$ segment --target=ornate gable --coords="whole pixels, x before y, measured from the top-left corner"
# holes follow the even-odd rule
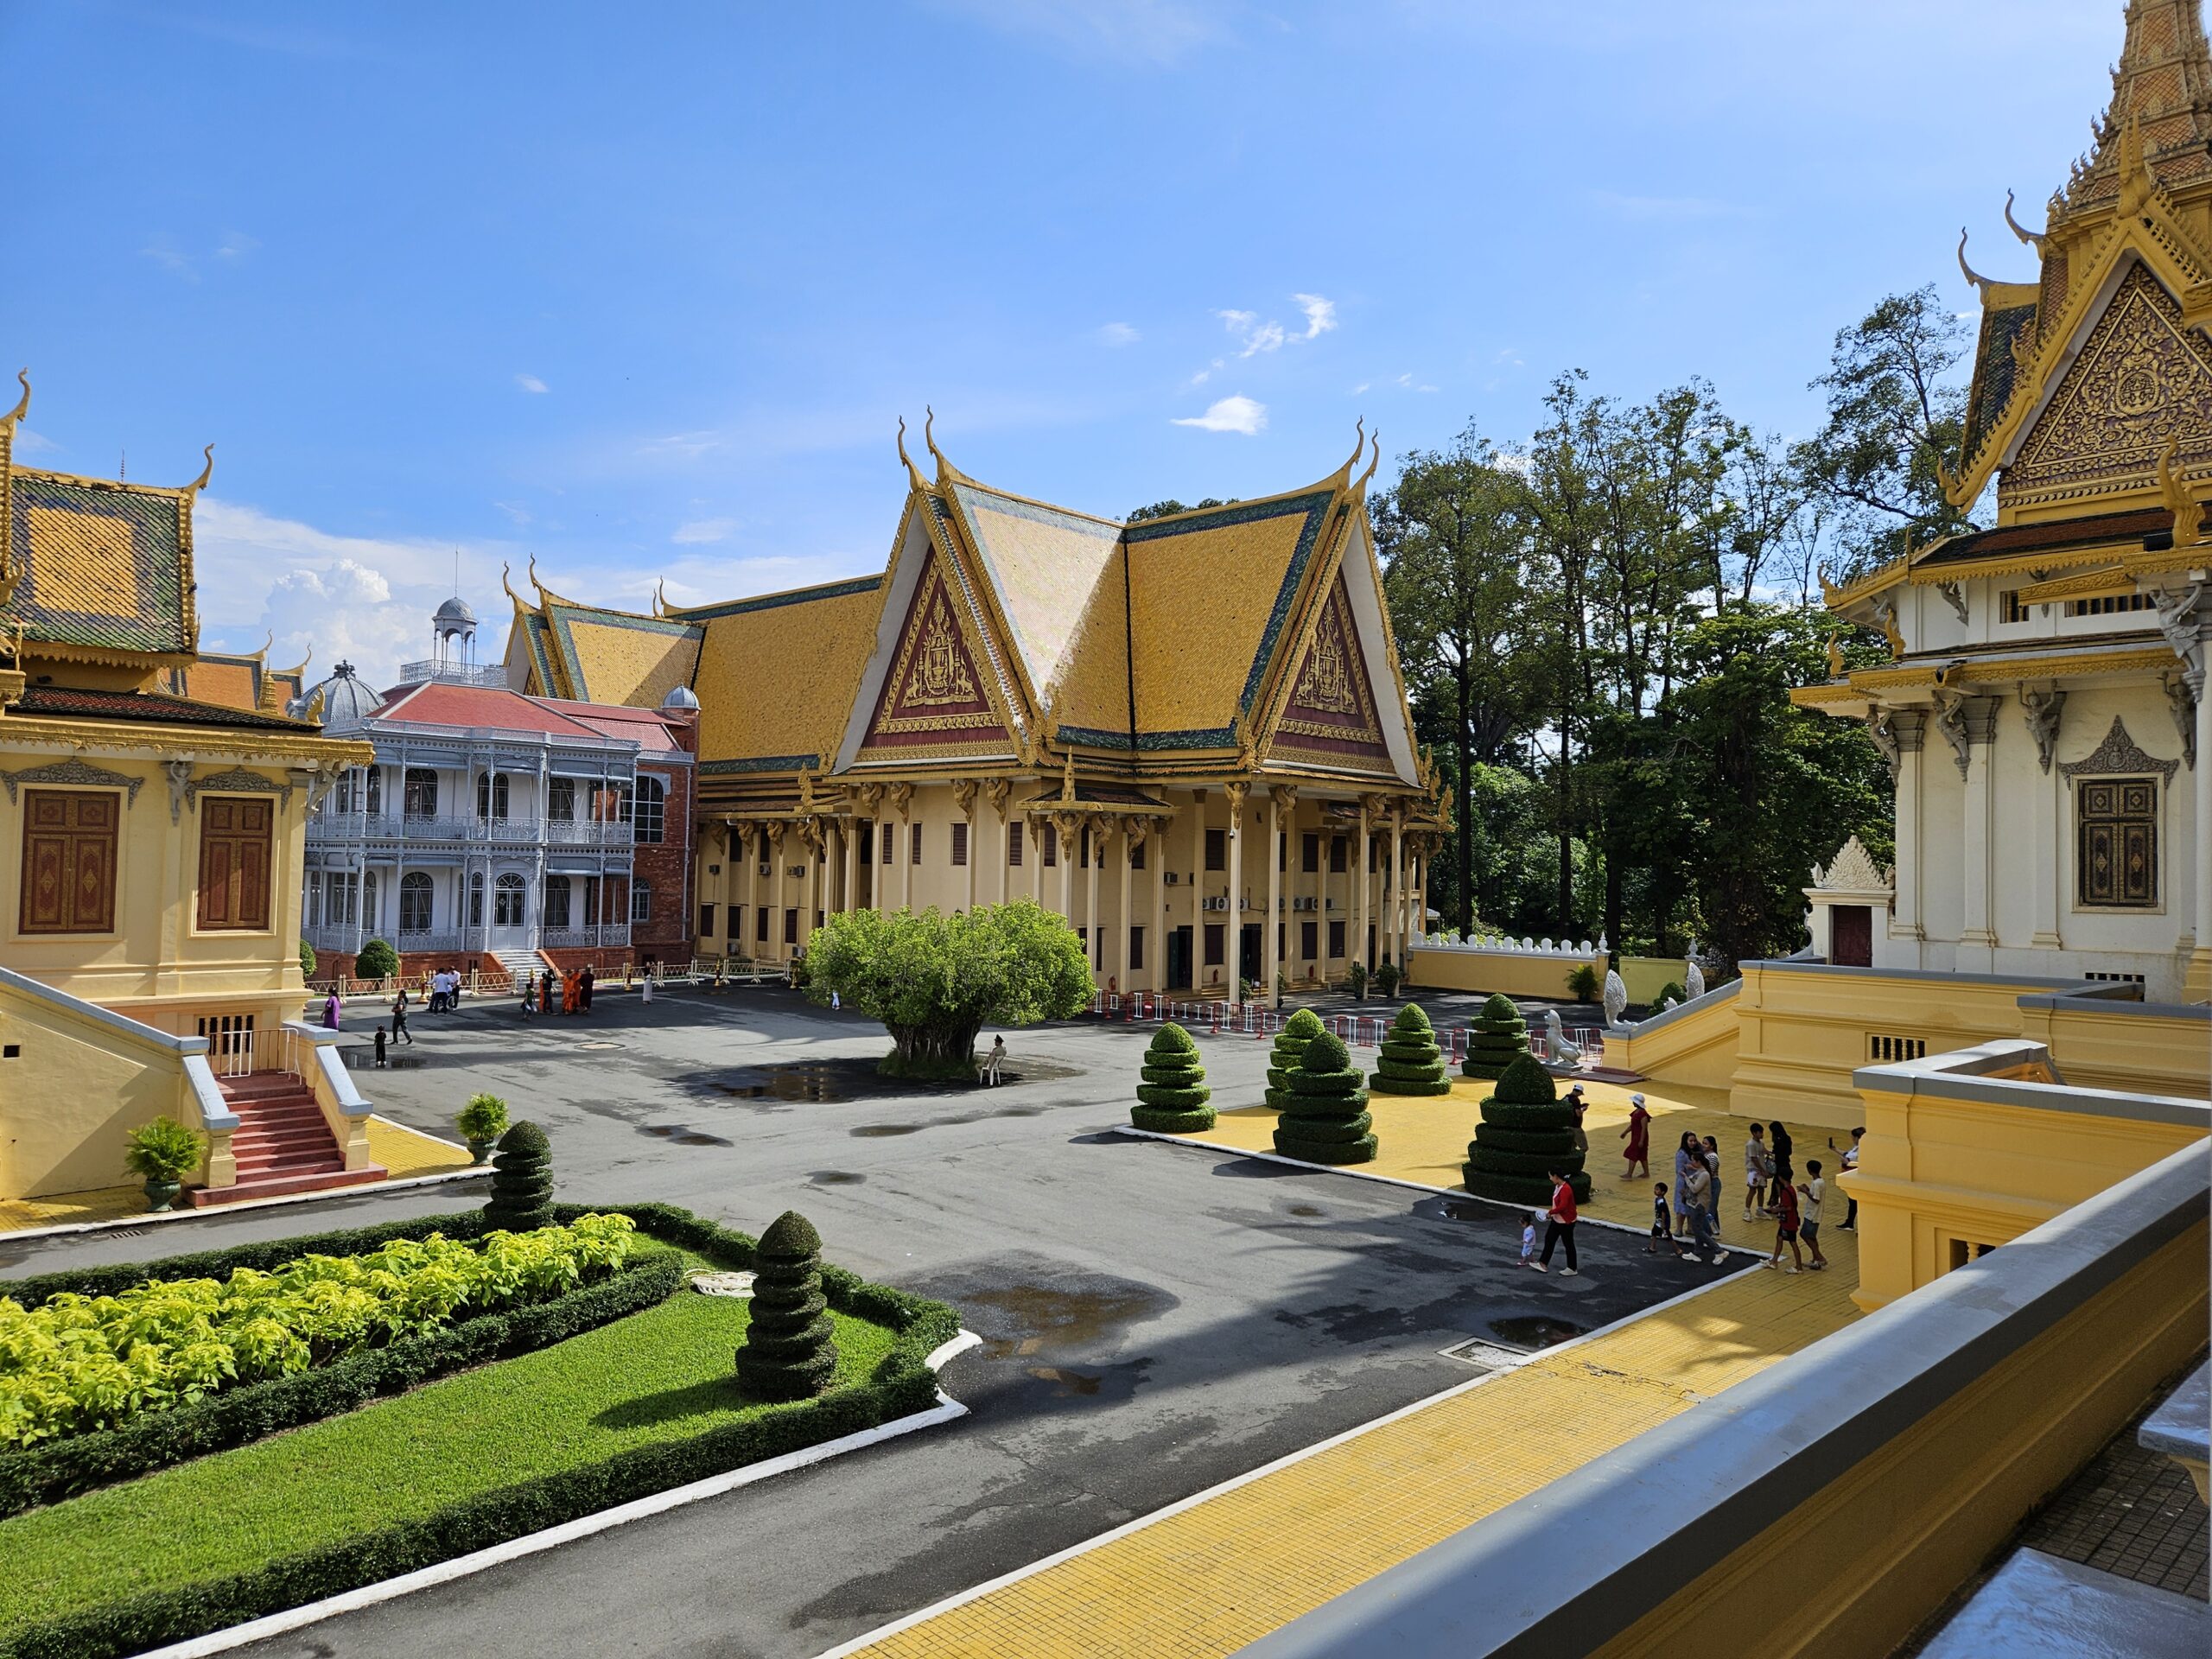
[[[2175,470],[2187,474],[2212,463],[2212,350],[2200,331],[2183,327],[2179,305],[2144,265],[2137,262],[2122,280],[2050,401],[2035,417],[2013,461],[1999,478],[1999,502],[2005,507],[2137,488],[2154,488],[2159,457],[2171,439],[2178,442]]]
[[[1013,747],[1006,728],[990,701],[986,677],[969,651],[940,561],[933,550],[926,556],[861,750],[861,760],[887,758],[884,752],[933,749],[960,753],[1006,753]]]
[[[1370,677],[1341,569],[1328,589],[1270,745],[1272,751],[1287,756],[1301,755],[1338,765],[1363,763],[1389,771],[1390,759],[1379,721]]]

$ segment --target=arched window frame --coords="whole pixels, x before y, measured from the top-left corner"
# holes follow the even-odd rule
[[[650,881],[642,879],[633,878],[631,884],[630,919],[633,925],[650,923],[651,918],[652,887]]]
[[[509,871],[498,876],[494,883],[494,925],[503,927],[524,925],[527,912],[525,880],[520,874]]]
[[[428,872],[416,871],[405,874],[400,880],[398,929],[402,932],[428,932],[434,925],[435,904],[435,885]]]
[[[634,843],[660,844],[664,836],[666,786],[661,779],[642,772],[637,779],[631,811]]]

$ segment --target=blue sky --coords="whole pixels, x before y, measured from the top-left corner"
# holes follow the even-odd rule
[[[1363,414],[1393,454],[1445,442],[1471,417],[1502,441],[1529,429],[1551,374],[1573,365],[1630,398],[1701,373],[1742,419],[1791,435],[1809,429],[1828,339],[1882,293],[1931,281],[1967,308],[1951,251],[1962,222],[1985,273],[2018,278],[2033,269],[1999,216],[2009,185],[2031,227],[2105,100],[2123,29],[2120,0],[1808,0],[1252,5],[1222,0],[950,0],[818,5],[157,5],[0,0],[15,156],[0,276],[0,364],[33,371],[26,463],[181,483],[218,444],[200,531],[205,643],[352,656],[376,677],[421,649],[455,564],[495,655],[505,642],[504,559],[575,596],[647,609],[656,578],[692,603],[880,569],[904,488],[892,432],[935,404],[938,440],[964,471],[1017,491],[1109,515],[1159,498],[1267,494],[1332,470]]]

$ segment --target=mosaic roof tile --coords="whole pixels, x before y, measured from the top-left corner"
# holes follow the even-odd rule
[[[206,726],[313,733],[317,728],[302,721],[218,703],[202,702],[162,694],[31,685],[10,709],[7,718],[32,715]]]
[[[181,656],[194,652],[196,629],[192,593],[190,492],[153,488],[16,468],[12,474],[7,504],[10,563],[22,574],[2,614],[22,624],[29,640],[124,652]]]
[[[547,631],[563,671],[564,690],[582,700],[655,705],[676,685],[689,684],[696,666],[702,632],[696,623],[581,606],[556,598],[543,607]]]
[[[819,765],[842,739],[863,664],[874,642],[881,578],[872,577],[711,607],[707,613],[684,613],[685,620],[703,623],[704,636],[692,685],[701,702],[699,753],[710,760],[702,772],[779,771]]]

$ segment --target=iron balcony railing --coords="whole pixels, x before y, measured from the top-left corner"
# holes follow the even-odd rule
[[[507,680],[505,664],[467,665],[429,660],[401,664],[399,674],[400,683],[413,684],[431,682],[483,686],[505,686]]]

